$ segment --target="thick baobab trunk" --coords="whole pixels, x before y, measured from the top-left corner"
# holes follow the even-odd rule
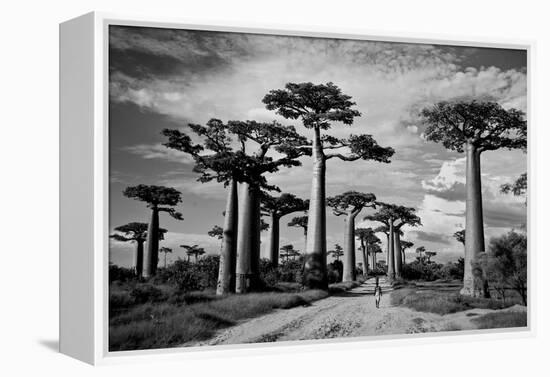
[[[472,296],[480,295],[482,287],[477,286],[472,264],[479,253],[484,252],[484,237],[481,184],[480,163],[480,154],[473,145],[467,143],[466,148],[466,216],[465,239],[464,276],[463,287],[460,294]]]
[[[402,267],[402,256],[399,229],[394,230],[393,244],[394,242],[394,249],[395,269],[395,273],[396,277],[400,278],[401,277]]]
[[[155,275],[156,273],[158,262],[159,234],[159,215],[157,206],[152,205],[152,211],[151,218],[148,226],[147,237],[147,245],[146,252],[144,258],[144,265],[143,276],[147,278]]]
[[[259,267],[260,245],[260,202],[257,188],[252,187],[247,183],[242,183],[239,201],[237,248],[236,285],[235,293],[247,293],[257,288]]]
[[[144,241],[142,240],[138,240],[136,241],[137,243],[136,250],[134,262],[135,272],[137,277],[140,278],[143,276],[143,269],[144,247]]]
[[[343,278],[343,282],[356,281],[356,271],[355,267],[356,263],[355,252],[355,222],[356,214],[352,213],[349,213],[344,221],[345,225],[344,240],[344,249]]]
[[[304,256],[304,266],[303,283],[307,288],[328,289],[328,285],[326,259],[326,198],[325,185],[326,163],[325,156],[322,148],[319,129],[315,129],[315,134],[312,153],[313,161],[313,173],[308,216],[308,225],[307,244]]]
[[[269,251],[269,258],[272,264],[272,266],[277,267],[279,264],[279,217],[276,213],[272,213],[271,218],[270,238]]]
[[[238,213],[238,205],[237,182],[233,180],[229,183],[224,222],[222,250],[221,250],[217,289],[216,291],[217,295],[221,295],[235,292],[235,285],[237,250],[237,235]]]
[[[404,249],[402,249],[402,264],[405,265],[406,263],[406,254]]]
[[[394,254],[395,254],[393,238],[394,230],[393,224],[390,220],[389,226],[388,243],[388,262],[387,260],[388,268],[388,276],[390,280],[395,279],[396,275],[395,274],[395,258]]]
[[[364,241],[361,241],[361,249],[363,261],[363,270],[364,268],[363,275],[366,277],[368,274],[369,267],[368,258],[368,248],[365,244]]]

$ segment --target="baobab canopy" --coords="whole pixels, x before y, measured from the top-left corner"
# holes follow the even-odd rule
[[[526,149],[527,145],[526,135],[527,131],[527,123],[523,112],[515,109],[506,110],[496,102],[479,102],[474,100],[470,102],[440,102],[431,107],[423,109],[421,115],[427,126],[425,133],[427,139],[442,144],[448,149],[456,151],[460,153],[464,152],[464,145],[469,142],[479,151],[494,150],[502,148],[515,149]]]
[[[179,203],[182,202],[181,193],[175,189],[170,187],[140,184],[140,185],[129,187],[124,190],[123,194],[127,197],[146,202],[151,206],[168,206],[170,207],[175,206]],[[183,220],[182,214],[176,211],[172,208],[164,207],[159,207],[157,210],[167,212],[173,217],[179,220]]]

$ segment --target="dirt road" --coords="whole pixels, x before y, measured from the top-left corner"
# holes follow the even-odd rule
[[[475,309],[454,314],[442,315],[418,312],[402,307],[394,307],[390,305],[390,287],[382,280],[383,294],[379,309],[376,308],[373,295],[373,281],[369,280],[362,285],[343,294],[334,296],[315,302],[310,306],[276,311],[261,317],[255,318],[223,330],[210,340],[196,344],[186,344],[187,346],[196,345],[207,345],[249,343],[343,337],[350,337],[442,331],[477,329],[470,319],[474,316],[493,311],[491,310]]]

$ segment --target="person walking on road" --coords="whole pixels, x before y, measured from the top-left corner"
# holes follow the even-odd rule
[[[382,290],[380,286],[379,285],[378,276],[376,279],[376,285],[374,289],[374,294],[376,306],[376,308],[379,308],[379,305],[382,294]]]

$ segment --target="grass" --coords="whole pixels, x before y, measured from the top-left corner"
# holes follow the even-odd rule
[[[331,284],[329,286],[329,291],[331,294],[335,294],[342,293],[348,290],[352,289],[361,285],[363,283],[360,281],[352,281],[350,282],[342,282]]]
[[[520,327],[527,327],[527,312],[501,312],[499,313],[489,313],[472,319],[471,321],[477,325],[479,329],[507,328]]]
[[[419,290],[404,288],[392,292],[390,298],[391,305],[404,306],[420,312],[429,312],[443,315],[467,310],[476,308],[487,309],[500,309],[511,306],[516,302],[510,301],[506,303],[491,299],[477,298],[461,295],[456,291],[439,292],[434,290]]]
[[[181,345],[187,342],[199,341],[211,338],[217,330],[233,325],[242,320],[265,314],[276,309],[286,309],[303,305],[308,305],[312,302],[329,296],[327,292],[319,290],[309,290],[298,293],[281,293],[277,292],[259,293],[253,293],[245,295],[231,295],[220,297],[211,294],[197,293],[184,295],[180,299],[163,302],[149,302],[132,306],[121,313],[111,316],[109,334],[109,347],[111,351],[163,348]],[[120,297],[120,291],[114,294]]]

